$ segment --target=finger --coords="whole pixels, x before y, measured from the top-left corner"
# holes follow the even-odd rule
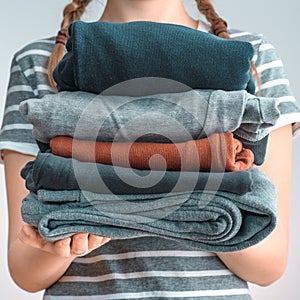
[[[72,238],[68,237],[57,241],[52,244],[53,250],[54,253],[59,256],[64,257],[69,257],[71,254],[71,239]]]
[[[81,256],[87,253],[89,249],[88,248],[88,233],[78,233],[73,236],[72,235],[71,250],[71,254],[78,256]]]
[[[88,237],[88,250],[91,251],[92,251],[100,246],[101,246],[101,244],[103,239],[102,237],[90,234]]]
[[[102,246],[110,240],[109,238],[102,237],[90,234],[88,237],[88,241],[89,251],[92,251],[101,246]]]
[[[107,243],[112,239],[110,238],[103,237],[103,239],[101,245],[102,246]]]

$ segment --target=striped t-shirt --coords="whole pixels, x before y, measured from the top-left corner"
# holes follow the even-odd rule
[[[46,290],[44,299],[69,300],[132,299],[182,299],[189,300],[193,299],[210,300],[251,300],[247,283],[228,270],[215,254],[188,247],[178,242],[156,237],[141,238],[124,240],[113,240],[102,247],[83,257],[75,259],[64,275],[53,285]],[[47,80],[47,61],[54,45],[54,37],[37,41],[28,45],[15,54],[12,62],[11,73],[7,94],[6,104],[0,139],[0,149],[10,149],[26,154],[37,154],[38,148],[31,134],[32,125],[27,123],[18,110],[19,103],[26,99],[35,97],[40,98],[49,93],[54,93]],[[235,30],[230,30],[231,38],[251,42],[255,50],[254,60],[261,79],[261,96],[277,98],[282,114],[275,128],[292,123],[294,134],[300,131],[300,111],[292,94],[280,60],[276,54],[274,47],[265,40],[263,36]]]

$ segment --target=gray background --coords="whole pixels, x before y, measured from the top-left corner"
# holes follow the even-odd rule
[[[279,6],[280,1],[264,0],[243,1],[239,0],[214,0],[214,4],[218,8],[218,12],[226,19],[232,28],[238,28],[253,32],[264,33],[268,40],[274,44],[284,63],[295,96],[300,100],[300,85],[298,81],[299,62],[297,56],[300,52],[299,33],[299,27],[296,21],[299,15],[300,7],[300,0],[287,0]],[[1,55],[0,60],[0,117],[2,117],[10,63],[12,55],[24,45],[36,39],[53,35],[58,30],[64,5],[70,2],[65,0],[29,0],[25,1],[11,0],[1,5],[0,16]],[[298,272],[300,265],[300,240],[299,235],[300,221],[299,214],[300,210],[299,193],[298,187],[300,171],[299,172],[300,160],[298,155],[300,147],[300,137],[294,141],[291,210],[291,225],[289,262],[287,270],[284,276],[270,287],[262,288],[250,285],[254,300],[296,300],[300,298],[297,294]],[[6,259],[7,212],[3,170],[3,166],[0,166],[0,269],[0,285],[2,297],[11,300],[41,299],[41,293],[33,294],[26,293],[17,288],[11,280],[8,274]],[[99,16],[99,1],[93,1],[97,2],[88,9],[88,13],[85,17],[86,20],[96,20]],[[184,0],[190,13],[194,14],[194,0]]]

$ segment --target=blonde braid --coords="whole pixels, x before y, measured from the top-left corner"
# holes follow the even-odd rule
[[[54,88],[56,87],[56,83],[53,78],[52,73],[55,68],[64,55],[64,48],[68,35],[67,29],[71,23],[80,19],[84,12],[86,7],[93,0],[73,0],[71,4],[66,5],[63,11],[63,20],[61,24],[61,29],[58,33],[56,39],[56,43],[53,50],[48,62],[48,77],[50,85]]]
[[[212,32],[216,35],[222,38],[227,39],[231,39],[227,31],[227,24],[216,12],[210,0],[196,0],[199,11],[205,16],[207,20],[211,25]],[[250,71],[253,78],[256,82],[258,87],[258,94],[260,93],[260,89],[261,83],[259,75],[256,67],[253,62],[254,61],[251,61],[250,66]]]

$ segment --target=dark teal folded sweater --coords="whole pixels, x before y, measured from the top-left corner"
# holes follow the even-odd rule
[[[250,62],[254,53],[252,45],[246,42],[222,39],[211,34],[179,25],[141,21],[125,23],[95,22],[87,23],[80,21],[76,21],[69,26],[69,38],[66,46],[67,52],[55,69],[53,75],[59,91],[67,90],[71,91],[80,90],[95,93],[100,93],[114,85],[131,79],[149,77],[167,78],[178,82],[193,89],[198,88],[232,90],[241,90],[246,89],[250,93],[254,94],[255,86],[250,74]],[[170,92],[174,92],[174,86],[170,86]],[[160,92],[155,89],[154,93]]]

